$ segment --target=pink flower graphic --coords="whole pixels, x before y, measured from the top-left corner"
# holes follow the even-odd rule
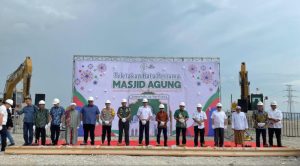
[[[90,69],[94,68],[93,67],[93,64],[89,64],[88,67]]]
[[[82,72],[81,75],[81,80],[87,83],[91,81],[93,78],[93,74],[90,70],[86,70]]]
[[[75,81],[75,84],[78,86],[80,83],[81,82],[80,79],[77,78]]]
[[[201,80],[205,83],[208,84],[212,82],[212,74],[208,71],[204,71],[206,72],[203,72],[201,76]]]
[[[192,64],[190,65],[189,65],[188,69],[190,73],[194,74],[195,73],[197,72],[197,66],[193,64]]]
[[[98,68],[99,72],[103,73],[104,72],[108,69],[107,68],[105,64],[101,63],[102,64],[99,64],[97,68]]]

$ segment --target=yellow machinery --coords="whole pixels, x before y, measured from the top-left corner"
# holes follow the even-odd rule
[[[250,82],[248,80],[248,71],[246,70],[246,66],[245,62],[242,62],[241,66],[240,77],[241,94],[241,99],[246,100],[250,99],[249,98],[249,88]]]
[[[32,61],[30,57],[26,57],[25,61],[19,66],[17,70],[16,70],[11,74],[7,77],[3,98],[4,102],[5,100],[10,98],[11,99],[13,98],[13,94],[17,84],[21,81],[23,80],[23,100],[28,96],[30,96],[30,85],[32,73]]]
[[[242,62],[241,65],[241,71],[239,73],[240,82],[241,92],[241,97],[238,101],[238,105],[242,107],[242,111],[245,112],[247,112],[249,110],[250,104],[250,99],[249,88],[250,82],[248,80],[248,71],[246,70],[246,66],[245,62]]]

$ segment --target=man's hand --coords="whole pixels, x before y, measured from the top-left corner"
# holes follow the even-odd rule
[[[200,119],[197,123],[200,125],[202,125],[202,122],[205,122],[201,120]]]

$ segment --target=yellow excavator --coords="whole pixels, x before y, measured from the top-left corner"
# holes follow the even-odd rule
[[[7,99],[12,99],[14,95],[14,94],[17,84],[23,80],[23,92],[22,90],[23,98],[23,102],[26,97],[30,96],[30,87],[32,72],[32,61],[30,57],[26,57],[25,61],[11,74],[8,76],[3,94],[3,101],[5,101]]]
[[[250,82],[248,80],[248,71],[246,69],[246,64],[247,63],[243,62],[241,64],[241,71],[239,73],[240,82],[241,92],[241,97],[238,101],[238,105],[242,107],[242,111],[247,113],[250,107],[250,97],[249,88]]]

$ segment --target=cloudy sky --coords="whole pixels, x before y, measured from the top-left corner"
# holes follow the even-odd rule
[[[122,0],[53,0],[49,1],[33,0],[0,0],[0,54],[1,60],[0,71],[0,89],[4,89],[6,77],[17,68],[26,56],[31,56],[33,63],[32,93],[46,93],[47,102],[50,103],[54,97],[60,98],[64,106],[71,101],[72,79],[72,55],[99,55],[162,56],[205,56],[221,57],[222,101],[228,108],[230,101],[230,93],[236,100],[239,96],[240,92],[238,81],[238,73],[241,62],[246,61],[249,72],[252,93],[257,87],[272,100],[277,100],[281,109],[285,111],[287,107],[286,99],[285,84],[293,84],[295,90],[300,90],[300,14],[299,10],[300,0],[274,0],[270,1],[254,0]],[[295,103],[294,110],[300,110],[300,103]],[[300,92],[294,92],[299,96]],[[300,101],[300,97],[294,99]]]

